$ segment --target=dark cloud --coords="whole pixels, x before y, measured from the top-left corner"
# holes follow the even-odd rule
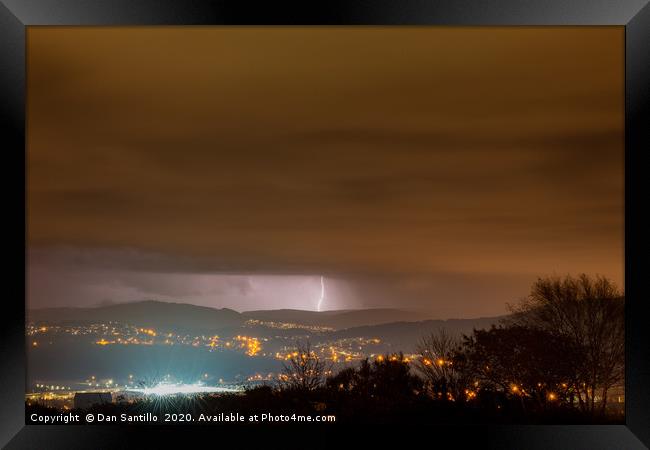
[[[538,274],[596,272],[623,282],[623,34],[622,28],[500,28],[480,29],[418,28],[206,28],[187,30],[171,28],[36,28],[28,30],[28,235],[31,264],[52,269],[73,256],[131,294],[218,297],[221,282],[211,281],[210,293],[192,291],[187,277],[219,274],[309,276],[322,273],[351,284],[347,304],[364,305],[400,302],[451,314],[450,305],[466,304],[468,312],[500,310]],[[417,294],[404,288],[414,276],[423,290]],[[160,274],[184,275],[168,284]],[[224,281],[228,293],[237,290]],[[77,277],[69,285],[85,283]]]

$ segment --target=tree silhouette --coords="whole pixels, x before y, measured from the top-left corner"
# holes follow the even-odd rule
[[[462,401],[472,395],[468,390],[469,380],[466,372],[461,370],[459,366],[454,363],[454,354],[458,351],[461,344],[460,339],[451,336],[443,329],[422,338],[417,347],[418,358],[415,362],[415,366],[426,381],[428,391],[433,396],[448,400]]]
[[[361,361],[358,369],[348,368],[329,378],[326,383],[327,388],[345,392],[351,396],[383,404],[405,402],[420,394],[423,390],[423,384],[421,379],[410,372],[408,361],[404,358],[403,353],[389,355],[383,355],[371,362],[366,359]]]
[[[283,367],[280,382],[282,388],[287,389],[301,391],[312,391],[321,386],[324,382],[325,376],[328,369],[328,364],[318,356],[316,352],[312,350],[310,343],[297,341],[296,345],[296,349],[288,359],[283,363]]]
[[[624,297],[613,282],[603,277],[592,278],[583,274],[576,278],[568,276],[564,278],[543,278],[536,281],[528,298],[512,308],[513,314],[511,323],[543,330],[555,336],[570,340],[573,347],[580,349],[582,357],[574,360],[574,374],[573,387],[581,409],[592,414],[596,412],[596,399],[600,393],[600,413],[605,411],[608,390],[615,386],[622,386],[624,375]]]
[[[464,372],[473,376],[474,382],[471,391],[476,392],[482,389],[501,391],[510,398],[520,399],[522,407],[531,402],[536,406],[542,408],[561,403],[570,403],[572,381],[574,376],[575,358],[580,358],[580,352],[574,348],[569,340],[559,337],[540,329],[535,329],[519,326],[493,327],[489,330],[475,330],[471,336],[465,337],[462,349],[454,356],[455,364]]]

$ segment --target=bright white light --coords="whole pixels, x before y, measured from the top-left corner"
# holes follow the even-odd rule
[[[320,312],[321,310],[322,303],[324,299],[325,295],[325,291],[324,278],[322,275],[320,279],[321,285],[321,292],[320,297],[318,301],[317,307],[317,311]]]
[[[153,387],[130,389],[130,391],[140,392],[146,395],[156,395],[187,394],[207,393],[224,392],[237,392],[241,389],[207,386],[200,383],[187,384],[160,383]]]

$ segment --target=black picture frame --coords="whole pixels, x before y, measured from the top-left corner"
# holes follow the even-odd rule
[[[648,0],[347,0],[285,0],[267,1],[245,0],[1,0],[0,5],[0,108],[1,114],[4,163],[5,241],[5,262],[11,271],[6,278],[0,345],[2,360],[0,375],[0,443],[8,448],[79,448],[124,447],[136,434],[165,440],[188,428],[96,426],[49,426],[25,425],[25,263],[26,225],[25,196],[25,47],[26,27],[48,25],[118,26],[129,25],[409,25],[486,26],[604,25],[625,27],[625,250],[626,334],[626,416],[624,425],[569,425],[431,426],[440,434],[450,434],[456,437],[456,445],[478,443],[482,447],[541,449],[561,448],[584,449],[633,449],[650,447],[650,340],[645,311],[643,263],[646,259],[648,219],[644,218],[645,154],[650,148],[650,6]],[[199,433],[215,433],[213,427],[203,427]]]

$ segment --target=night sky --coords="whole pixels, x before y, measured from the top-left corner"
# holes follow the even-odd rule
[[[505,313],[505,303],[520,300],[538,276],[585,273],[604,275],[623,285],[624,166],[623,27],[538,28],[332,27],[302,28],[240,27],[78,28],[28,28],[28,141],[27,146],[28,306],[90,305],[146,299],[171,300],[241,310],[287,308],[315,309],[322,275],[326,277],[325,309],[379,307],[418,309],[433,317],[473,317]]]

